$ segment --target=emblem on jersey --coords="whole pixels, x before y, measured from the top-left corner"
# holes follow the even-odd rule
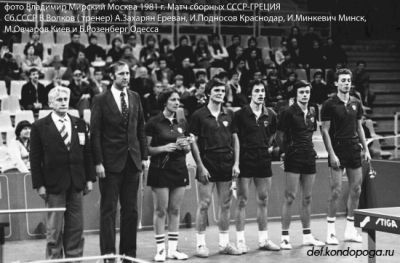
[[[313,124],[315,121],[314,117],[311,117],[310,120]]]
[[[355,111],[357,109],[356,105],[353,104],[352,107],[353,110]]]
[[[269,124],[269,122],[268,121],[264,121],[264,125],[266,128]]]
[[[178,133],[183,133],[183,131],[181,127],[178,127],[177,129]]]
[[[228,127],[229,123],[228,121],[224,121],[222,122],[225,127]]]

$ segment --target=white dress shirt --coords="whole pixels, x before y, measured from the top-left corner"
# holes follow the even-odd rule
[[[52,112],[51,116],[53,121],[55,124],[59,132],[64,124],[60,121],[60,119],[64,120],[64,122],[66,126],[66,130],[68,133],[68,137],[66,141],[67,142],[71,142],[71,136],[72,132],[71,121],[68,115],[67,114],[63,117],[61,117],[54,112]]]
[[[121,102],[121,92],[123,92],[125,93],[125,97],[124,97],[128,110],[129,108],[129,103],[128,96],[126,88],[125,88],[121,91],[116,88],[113,86],[112,85],[111,90],[112,94],[114,98],[120,112],[122,113]]]

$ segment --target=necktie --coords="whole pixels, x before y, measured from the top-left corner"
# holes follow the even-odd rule
[[[123,118],[124,124],[126,127],[128,124],[128,109],[125,99],[125,93],[123,92],[120,93],[121,101],[121,110]]]
[[[66,126],[65,121],[67,120],[63,119],[59,119],[59,120],[62,124],[62,126],[60,130],[60,132],[62,139],[68,150],[70,150],[70,143],[69,136]]]

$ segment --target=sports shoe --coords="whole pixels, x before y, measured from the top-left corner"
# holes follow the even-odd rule
[[[246,245],[244,241],[240,241],[238,242],[237,243],[237,249],[241,254],[245,254],[249,251],[249,247]]]
[[[154,261],[159,262],[164,262],[166,259],[166,254],[165,249],[160,249],[162,250],[158,251],[154,258]]]
[[[344,235],[344,241],[349,242],[353,242],[362,243],[362,236],[359,234],[355,228],[351,229],[352,228],[346,228]]]
[[[339,243],[339,242],[335,234],[332,233],[327,235],[326,244],[331,245],[338,245]]]
[[[264,241],[259,244],[259,248],[260,250],[275,251],[279,251],[280,249],[281,248],[270,240],[269,239]]]
[[[170,259],[184,260],[188,259],[188,256],[184,253],[181,252],[177,250],[171,251],[172,250],[168,250],[167,258]]]
[[[202,258],[207,258],[209,255],[209,249],[204,245],[199,245],[196,250],[196,252],[195,256]]]
[[[303,235],[303,246],[325,246],[325,243],[315,238],[313,235],[309,234],[307,235]]]
[[[283,239],[280,244],[280,248],[283,250],[291,250],[292,248],[292,246],[288,240],[284,239]]]
[[[219,252],[220,254],[231,255],[241,255],[240,251],[233,245],[234,244],[229,243],[224,247],[219,246],[221,247],[219,247]]]

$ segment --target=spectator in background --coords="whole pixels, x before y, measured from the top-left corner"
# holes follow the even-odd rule
[[[275,62],[276,62],[278,66],[280,66],[285,62],[287,54],[288,54],[287,41],[282,39],[280,47],[275,51]]]
[[[234,68],[232,71],[232,72],[236,72],[238,74],[239,82],[239,83],[242,88],[242,90],[246,88],[250,80],[250,74],[246,68],[245,66],[246,66],[244,57],[240,57],[236,62],[236,64],[234,64]],[[242,91],[244,92],[246,91]],[[246,93],[242,93],[244,94]]]
[[[79,70],[82,72],[84,78],[86,78],[90,76],[90,64],[83,51],[79,51],[78,53],[78,57],[77,58],[72,60],[72,61],[69,65],[66,72],[65,73],[64,77],[71,78],[73,72],[78,69]]]
[[[303,43],[304,53],[305,51],[308,55],[309,53],[311,48],[312,48],[314,41],[316,41],[321,44],[321,40],[318,34],[315,32],[314,28],[315,27],[310,25],[307,30],[307,32],[304,36],[303,39]]]
[[[139,63],[139,62],[138,58],[134,57],[132,47],[129,45],[124,45],[122,49],[123,52],[121,58],[119,59],[129,65],[131,72],[134,72],[136,69]]]
[[[144,100],[145,102],[144,107],[143,105],[146,120],[155,115],[159,114],[162,109],[158,102],[158,98],[160,94],[165,88],[165,86],[160,82],[156,82],[153,89],[152,93]]]
[[[290,41],[290,45],[288,50],[289,52],[291,61],[293,62],[297,69],[298,68],[303,68],[304,64],[304,56],[303,51],[300,47],[299,42],[296,38],[291,38]]]
[[[247,42],[248,46],[244,51],[244,55],[246,59],[249,59],[253,50],[256,50],[256,57],[258,58],[262,58],[262,53],[261,49],[257,47],[257,39],[254,37],[250,37]]]
[[[343,66],[347,64],[347,56],[345,52],[341,47],[341,46],[335,43],[332,37],[328,37],[326,46],[323,49],[324,58],[326,62],[326,68],[330,68],[333,69],[339,62]]]
[[[303,43],[303,37],[301,33],[300,28],[298,26],[295,26],[291,27],[290,33],[287,38],[289,41],[294,38],[296,38],[298,43],[297,43],[299,47],[302,47]],[[289,44],[288,49],[294,48],[293,47],[291,42],[287,43]]]
[[[153,70],[152,75],[153,82],[160,82],[164,85],[166,85],[171,84],[174,73],[168,66],[166,57],[160,57],[158,61],[158,67],[157,67]]]
[[[211,64],[212,67],[219,67],[226,68],[228,65],[228,61],[229,55],[225,47],[222,43],[218,34],[213,34],[211,37],[211,44],[209,47],[211,55],[213,59],[213,60]]]
[[[182,101],[183,101],[189,96],[192,94],[191,90],[189,90],[189,88],[185,86],[184,85],[184,77],[181,75],[179,74],[175,76],[174,81],[174,85],[171,87],[178,92]]]
[[[172,44],[170,40],[166,38],[163,38],[160,42],[159,46],[160,58],[161,58],[165,59],[169,68],[173,68],[175,64],[174,50]]]
[[[235,52],[232,58],[230,58],[229,67],[229,69],[233,69],[235,64],[236,64],[238,60],[243,59],[244,59],[243,53],[244,51],[242,46],[237,46],[235,50]]]
[[[246,67],[251,74],[257,71],[264,71],[264,64],[261,57],[257,55],[257,49],[255,48],[253,48],[247,51],[249,52],[247,59],[246,60]]]
[[[44,109],[48,108],[48,90],[44,86],[44,85],[39,82],[39,71],[35,68],[29,69],[28,75],[29,79],[27,83],[22,86],[21,97],[21,105],[24,110],[32,110],[37,113],[40,109]]]
[[[205,80],[203,81],[208,82],[207,72],[204,70],[198,70],[195,74],[196,82],[200,81],[201,80]]]
[[[103,82],[103,78],[104,76],[102,68],[94,68],[94,70],[93,77],[89,78],[89,85],[91,90],[91,94],[94,96],[101,93],[105,92],[107,89],[106,83],[105,85]]]
[[[70,90],[70,98],[69,105],[71,108],[78,109],[81,117],[83,114],[83,110],[86,109],[90,109],[90,100],[93,96],[93,93],[88,83],[84,80],[83,79],[83,74],[81,70],[77,69],[73,71],[73,76],[71,81],[68,87]]]
[[[112,45],[110,50],[109,50],[107,54],[107,58],[106,62],[110,62],[109,60],[111,59],[111,64],[113,62],[119,61],[122,55],[123,55],[123,51],[121,47],[122,45],[122,40],[119,38],[117,37],[113,39],[111,45]]]
[[[323,49],[320,47],[320,43],[316,40],[314,40],[310,49],[308,49],[308,53],[306,53],[304,57],[304,61],[306,65],[306,68],[319,69],[323,69],[325,64],[325,62],[323,53]]]
[[[233,35],[232,38],[232,44],[228,47],[227,48],[227,53],[228,51],[230,61],[234,61],[237,56],[237,48],[240,47],[241,47],[242,51],[242,55],[243,53],[243,46],[242,48],[241,45],[241,39],[240,35]]]
[[[85,48],[83,44],[80,43],[80,33],[78,32],[72,32],[71,35],[71,42],[67,44],[64,46],[63,55],[63,63],[65,66],[69,66],[74,60],[78,58],[79,52],[84,52]]]
[[[97,36],[92,34],[89,38],[89,45],[85,50],[85,55],[88,60],[90,63],[94,61],[105,60],[105,52],[103,48],[98,45],[97,40],[98,42]]]
[[[361,99],[363,103],[363,104],[368,106],[371,104],[373,96],[370,91],[369,87],[370,77],[369,73],[366,70],[366,62],[361,60],[356,62],[356,68],[353,72],[353,82],[355,86],[355,90],[359,92],[361,95]]]
[[[130,90],[134,91],[138,93],[140,97],[142,105],[146,104],[145,103],[145,100],[152,92],[154,86],[154,82],[151,79],[149,75],[146,67],[138,67],[136,71],[136,78],[130,80]]]
[[[40,31],[32,31],[34,32],[30,32],[29,35],[31,39],[29,41],[26,45],[24,49],[24,54],[27,55],[28,53],[27,51],[30,46],[33,46],[34,48],[34,55],[39,57],[42,61],[43,59],[44,47],[40,40]]]
[[[276,105],[285,98],[285,93],[283,88],[282,83],[277,72],[269,72],[267,76],[267,81],[266,79],[267,85],[266,85],[268,92],[268,96],[266,99],[266,105],[269,106],[273,107],[276,112],[277,110]]]
[[[185,58],[189,58],[191,64],[195,62],[195,58],[192,47],[189,45],[189,41],[188,37],[184,35],[185,36],[181,36],[179,40],[179,46],[175,48],[173,54],[175,58],[175,62],[178,69],[182,62]]]
[[[132,47],[132,53],[135,58],[138,59],[140,58],[140,52],[143,47],[140,43],[138,43],[137,39],[137,35],[134,33],[130,33],[127,40],[127,44]]]
[[[147,60],[152,59],[153,61],[157,61],[160,56],[159,52],[158,51],[156,48],[156,39],[154,35],[149,35],[146,40],[146,44],[141,50],[139,59],[141,63],[146,63]]]
[[[314,73],[313,80],[311,83],[311,87],[312,87],[311,91],[310,104],[316,104],[320,105],[327,99],[328,99],[329,90],[326,84],[323,79],[323,72],[321,71],[316,71],[318,72]]]
[[[12,53],[6,52],[2,58],[0,60],[0,80],[5,80],[6,86],[9,94],[11,80],[16,80],[20,79],[20,76],[21,70],[15,58]]]
[[[232,107],[242,107],[246,105],[247,105],[248,101],[241,86],[239,82],[239,76],[238,72],[235,72],[235,71],[230,73],[230,79],[227,84],[229,87],[230,93],[228,98],[228,102],[230,102]]]
[[[194,112],[198,109],[204,106],[207,102],[207,98],[205,94],[205,90],[207,82],[204,80],[200,80],[196,82],[196,88],[195,93],[189,96],[185,96],[187,97],[181,101],[184,107],[186,119],[189,120]]]
[[[21,63],[21,66],[22,70],[25,74],[29,72],[30,69],[35,68],[39,71],[39,75],[43,76],[43,70],[42,61],[40,57],[34,54],[35,52],[34,46],[32,45],[27,44],[26,49],[26,54]]]
[[[23,163],[25,167],[21,167],[23,171],[19,168],[18,169],[22,172],[28,172],[30,169],[29,155],[30,149],[30,139],[31,123],[25,120],[20,122],[16,126],[15,133],[16,137],[14,141],[13,139],[8,146],[9,152],[13,159]]]
[[[196,66],[197,68],[201,68],[208,69],[210,66],[212,61],[212,57],[208,47],[208,45],[207,41],[203,38],[202,38],[198,40],[195,51],[194,50]]]
[[[184,58],[181,62],[181,66],[178,68],[177,73],[178,74],[183,76],[183,85],[188,88],[192,87],[195,81],[195,75],[192,68],[191,67],[190,59],[187,57],[188,58]]]

